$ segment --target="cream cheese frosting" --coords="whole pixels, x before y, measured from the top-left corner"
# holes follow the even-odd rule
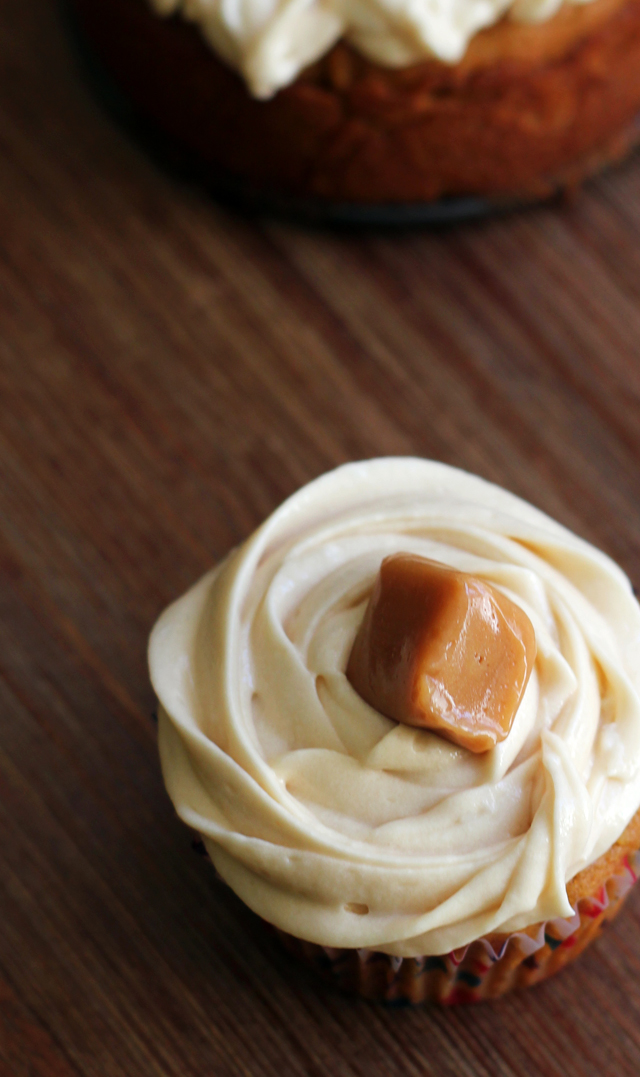
[[[492,932],[515,932],[546,919],[571,915],[565,884],[614,844],[640,805],[640,611],[627,578],[609,558],[519,498],[472,475],[432,461],[392,458],[345,465],[313,482],[291,497],[243,544],[162,614],[150,638],[150,670],[159,705],[159,745],[165,783],[180,817],[200,833],[219,873],[247,905],[269,922],[303,939],[332,947],[373,948],[403,957],[446,953]],[[393,552],[415,553],[481,577],[522,607],[535,627],[537,661],[509,736],[491,752],[475,756],[428,731],[395,724],[359,698],[344,675],[347,659],[381,560]]]
[[[243,75],[252,94],[259,98],[267,98],[294,80],[304,68],[327,52],[338,39],[344,38],[371,60],[387,66],[402,67],[434,57],[450,64],[461,60],[472,37],[479,31],[494,24],[506,15],[520,22],[540,22],[552,17],[562,5],[563,0],[149,0],[161,15],[179,14],[196,24],[211,47],[230,65]],[[569,3],[587,3],[591,0],[565,0]]]

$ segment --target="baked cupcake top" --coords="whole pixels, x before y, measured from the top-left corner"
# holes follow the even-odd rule
[[[640,805],[640,609],[625,575],[609,558],[522,500],[476,477],[441,464],[409,457],[345,465],[308,485],[283,504],[247,541],[162,614],[150,638],[150,674],[159,700],[160,754],[166,785],[180,817],[201,834],[217,870],[244,902],[268,921],[301,938],[329,946],[379,949],[400,956],[445,953],[491,932],[512,932],[550,918],[571,915],[565,883],[612,846]],[[399,552],[419,555],[485,580],[527,613],[535,632],[537,658],[510,732],[493,750],[476,755],[428,730],[395,723],[364,702],[348,681],[344,670],[382,559]]]
[[[197,25],[212,48],[230,65],[243,75],[252,94],[265,99],[294,80],[304,68],[327,52],[340,38],[344,38],[368,58],[385,66],[402,67],[433,57],[448,63],[456,63],[462,59],[470,41],[481,29],[494,25],[505,15],[519,22],[536,23],[551,18],[564,3],[582,5],[590,0],[410,0],[238,0],[150,0],[157,13],[165,15],[179,13]]]

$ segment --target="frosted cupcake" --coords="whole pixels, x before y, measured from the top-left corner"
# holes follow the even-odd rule
[[[620,157],[637,139],[640,107],[640,0],[298,0],[70,0],[86,39],[137,110],[196,160],[203,176],[234,191],[320,204],[325,209],[338,206],[421,205],[449,196],[481,196],[494,200],[541,197],[576,183],[591,172]]]
[[[150,668],[159,706],[160,755],[167,788],[180,817],[200,834],[218,873],[245,903],[279,932],[287,945],[340,985],[378,999],[451,1002],[490,997],[545,977],[576,955],[618,909],[634,879],[640,833],[640,610],[625,575],[603,554],[518,498],[469,474],[435,463],[406,457],[346,465],[305,487],[281,506],[252,536],[161,615],[150,640]],[[389,717],[388,701],[376,707],[346,674],[384,561],[406,555],[477,582],[532,627],[533,658],[508,727],[493,746],[456,743],[448,731]]]

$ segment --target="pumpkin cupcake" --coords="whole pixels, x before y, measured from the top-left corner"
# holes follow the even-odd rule
[[[202,175],[228,190],[308,201],[326,206],[409,206],[451,197],[479,196],[493,200],[540,198],[580,181],[586,175],[624,154],[637,138],[640,107],[640,0],[418,0],[288,0],[284,3],[230,0],[70,0],[82,32],[136,109],[196,162]]]
[[[219,875],[249,907],[277,930],[286,946],[340,986],[380,1000],[458,1002],[492,997],[546,977],[575,957],[617,911],[635,879],[640,828],[640,609],[625,575],[603,554],[518,498],[476,477],[434,462],[402,457],[345,465],[291,496],[247,541],[160,616],[150,641],[150,669],[159,704],[160,755],[167,788],[180,817],[200,835]]]

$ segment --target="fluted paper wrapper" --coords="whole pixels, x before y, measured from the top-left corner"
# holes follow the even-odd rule
[[[264,921],[266,927],[276,934],[286,950],[315,971],[324,980],[340,990],[380,1002],[399,1005],[429,1002],[444,1005],[468,1004],[497,998],[511,990],[527,987],[547,978],[574,960],[601,932],[604,925],[616,916],[640,874],[640,854],[639,850],[623,858],[618,870],[593,894],[579,900],[573,917],[549,920],[524,931],[505,936],[484,937],[448,954],[407,958],[397,957],[373,950],[325,947],[299,939]],[[203,842],[198,838],[192,846],[209,859]]]
[[[302,941],[278,929],[274,929],[287,950],[310,966],[325,980],[340,989],[376,1001],[400,1004],[414,1004],[428,1001],[445,1005],[477,1002],[498,997],[511,990],[535,984],[561,969],[581,953],[600,933],[604,924],[617,914],[640,872],[640,850],[624,860],[619,872],[611,876],[594,894],[579,901],[573,917],[540,923],[532,932],[519,932],[506,937],[481,938],[463,949],[443,955],[408,958],[401,958],[370,950],[334,949]]]

